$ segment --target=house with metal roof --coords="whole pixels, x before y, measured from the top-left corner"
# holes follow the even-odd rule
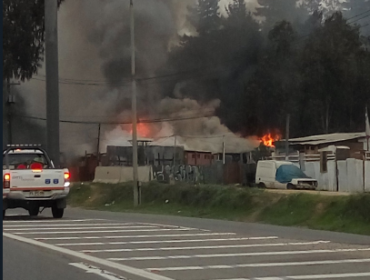
[[[338,133],[315,135],[305,137],[293,138],[289,139],[289,146],[290,152],[299,152],[307,154],[317,154],[326,149],[333,146],[340,147],[348,149],[350,154],[357,154],[362,152],[368,150],[366,138],[366,134],[363,132],[358,133]],[[281,154],[285,154],[285,139],[275,142],[276,150],[277,153]]]

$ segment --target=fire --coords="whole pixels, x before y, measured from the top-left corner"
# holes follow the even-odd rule
[[[151,131],[148,125],[144,123],[137,123],[137,133],[139,137],[148,138],[150,137],[151,133]],[[130,132],[132,135],[132,128],[131,126]]]
[[[146,138],[150,137],[151,132],[149,128],[146,124],[142,123],[138,123],[137,128],[138,135],[141,137],[145,137]]]
[[[265,135],[260,139],[261,144],[262,142],[264,146],[269,147],[276,147],[273,145],[274,141],[278,141],[280,138],[281,137],[277,135],[275,136],[274,136],[270,133],[269,133]]]

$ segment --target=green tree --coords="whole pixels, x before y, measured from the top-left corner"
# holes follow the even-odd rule
[[[343,7],[342,5],[343,1],[339,0],[304,0],[302,1],[303,7],[304,7],[308,9],[310,13],[314,13],[312,12],[317,11],[323,12],[325,14],[327,14],[336,11],[341,11]]]
[[[243,25],[245,21],[247,21],[251,20],[250,13],[247,12],[247,9],[246,4],[244,0],[234,0],[226,7],[227,17],[227,23],[235,28],[242,28]]]
[[[257,0],[259,5],[256,9],[255,15],[262,18],[264,20],[263,24],[263,28],[266,35],[271,29],[272,29],[277,22],[284,20],[290,22],[294,25],[299,22],[303,19],[307,18],[308,13],[306,9],[296,0]]]
[[[36,73],[39,66],[43,59],[44,47],[44,0],[3,0],[3,81],[14,78],[22,81],[30,79],[34,73]],[[63,0],[54,0],[58,2],[58,6]]]
[[[221,28],[221,20],[219,10],[219,0],[198,0],[197,6],[193,7],[189,7],[189,14],[188,19],[191,24],[195,27],[199,35],[208,34]]]
[[[356,66],[356,59],[361,49],[361,42],[358,27],[350,26],[339,11],[327,19],[321,28],[318,28],[310,35],[302,53],[301,62],[301,70],[303,79],[302,86],[302,90],[304,94],[301,101],[301,112],[307,116],[302,118],[302,122],[308,122],[321,124],[313,130],[326,133],[343,130],[348,126],[348,120],[352,118],[349,114],[353,105],[352,98],[353,94],[351,81],[355,74],[353,70]],[[303,110],[308,107],[312,107],[314,110]]]

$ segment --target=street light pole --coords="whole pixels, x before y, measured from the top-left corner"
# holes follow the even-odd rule
[[[138,206],[140,204],[139,197],[139,192],[138,169],[138,154],[137,131],[137,104],[136,81],[136,75],[135,52],[135,40],[134,17],[134,11],[133,0],[130,0],[130,20],[131,42],[131,64],[132,86],[132,135],[133,157],[133,188],[134,202],[134,206]]]
[[[59,119],[59,84],[58,61],[58,44],[57,21],[57,17],[58,5],[56,0],[44,0],[45,8],[45,58],[46,80],[47,125],[47,146],[53,162],[56,167],[60,167]]]

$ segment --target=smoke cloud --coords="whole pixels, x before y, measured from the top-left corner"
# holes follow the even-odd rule
[[[88,152],[95,152],[98,135],[98,123],[115,121],[130,122],[131,92],[128,80],[130,76],[130,38],[128,1],[114,0],[73,0],[64,2],[59,11],[59,74],[61,78],[60,89],[60,114],[62,120],[75,120],[95,123],[75,124],[61,123],[61,148],[64,153],[75,156]],[[136,0],[135,5],[137,64],[138,76],[145,77],[155,76],[157,70],[164,67],[168,58],[168,51],[179,35],[192,33],[194,29],[186,22],[187,6],[196,4],[196,0]],[[209,111],[211,116],[220,105],[220,100],[213,100],[205,103],[198,100],[190,99],[180,94],[181,85],[177,85],[171,90],[173,98],[166,97],[168,90],[164,90],[165,84],[154,82],[138,86],[138,97],[139,119],[162,118],[185,118],[190,116],[201,115]],[[210,117],[153,124],[149,125],[152,137],[165,137],[175,134],[185,137],[192,136],[232,135],[231,146],[251,147],[256,143],[240,138],[234,134],[216,117]],[[43,66],[33,79],[19,87],[20,98],[24,101],[21,114],[37,117],[45,118],[46,114],[45,74]],[[127,127],[112,125],[102,125],[101,129],[102,145],[123,143],[131,137]],[[45,121],[39,121],[21,125],[26,130],[35,131],[34,142],[45,142]],[[252,12],[258,5],[256,0],[247,0],[248,7]],[[16,136],[18,142],[30,142],[29,137],[24,134]],[[224,13],[224,8],[230,0],[221,0],[219,12]],[[201,139],[183,141],[193,141],[206,142]]]

